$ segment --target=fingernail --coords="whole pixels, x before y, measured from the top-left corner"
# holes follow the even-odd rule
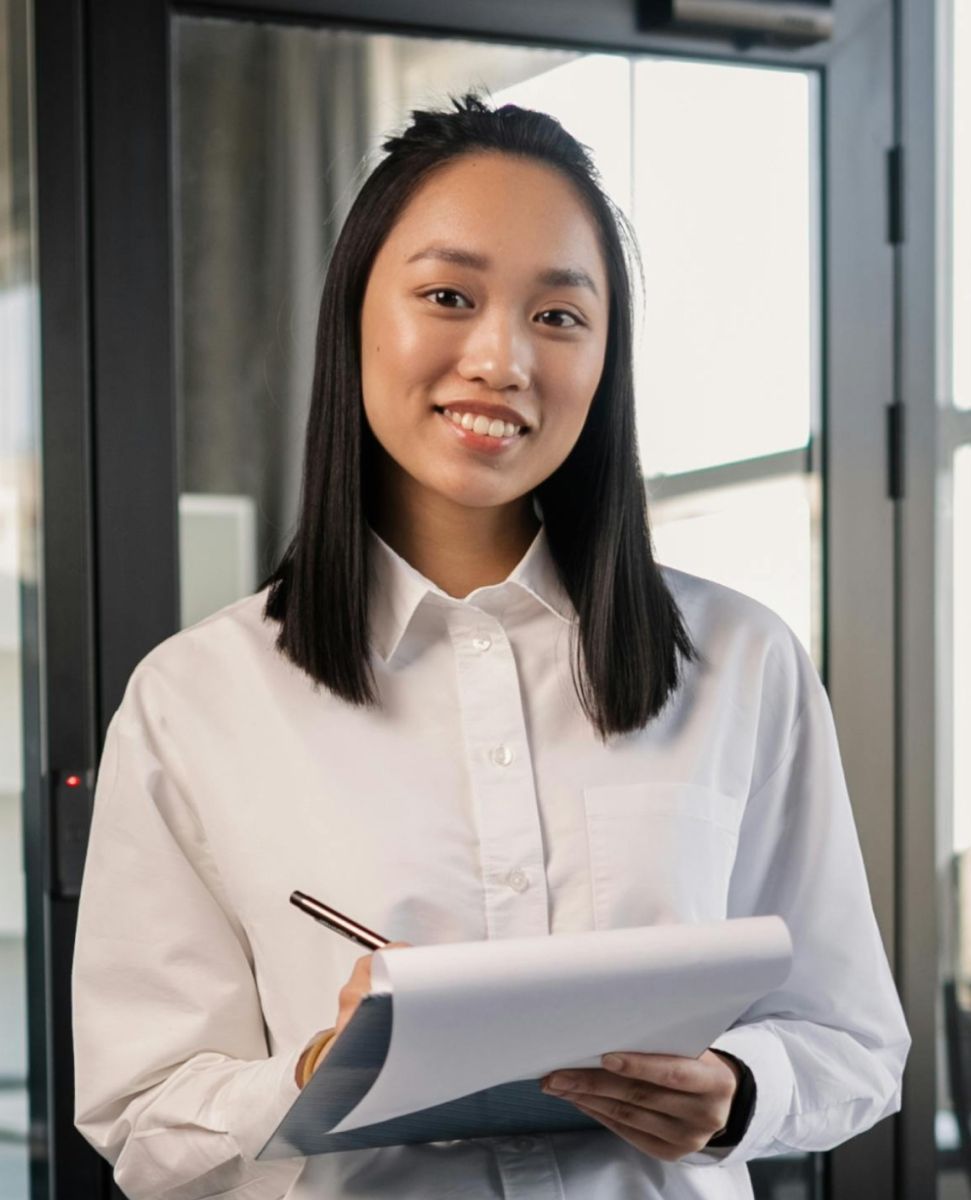
[[[623,1069],[625,1065],[624,1059],[619,1055],[610,1053],[603,1056],[602,1062],[605,1067],[610,1070],[619,1071]]]

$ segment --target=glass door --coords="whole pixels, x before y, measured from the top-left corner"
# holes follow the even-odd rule
[[[181,625],[187,626],[256,589],[290,539],[295,522],[317,310],[330,247],[382,134],[419,107],[481,82],[495,101],[547,110],[592,151],[612,199],[633,222],[642,254],[646,287],[638,308],[637,431],[659,561],[725,583],[758,599],[784,616],[823,672],[821,401],[820,85],[815,71],[720,63],[651,54],[608,53],[254,23],[185,15],[172,28],[174,257],[175,269]],[[759,1196],[809,1200],[821,1173],[816,1156],[793,1155],[755,1165]]]

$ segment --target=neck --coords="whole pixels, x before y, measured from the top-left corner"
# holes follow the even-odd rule
[[[411,504],[380,504],[369,520],[376,533],[397,553],[424,576],[450,596],[461,599],[478,588],[503,582],[519,562],[534,539],[541,525],[534,511],[531,496],[527,495],[505,505],[486,508],[474,508],[443,501],[441,497],[413,498]]]

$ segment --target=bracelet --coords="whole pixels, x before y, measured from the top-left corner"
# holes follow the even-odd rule
[[[324,1050],[336,1035],[336,1029],[329,1029],[317,1035],[317,1041],[311,1044],[310,1052],[305,1060],[300,1085],[301,1089],[305,1086],[314,1073]]]

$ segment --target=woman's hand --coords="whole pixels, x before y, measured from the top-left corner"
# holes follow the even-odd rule
[[[374,956],[373,952],[358,958],[355,963],[351,975],[339,992],[339,1013],[335,1028],[336,1033],[331,1045],[351,1019],[364,996],[371,991],[371,965]],[[382,950],[408,947],[414,945],[406,942],[392,942]]]
[[[543,1080],[543,1090],[572,1103],[644,1153],[671,1163],[704,1147],[711,1138],[725,1128],[741,1074],[739,1067],[728,1057],[707,1049],[698,1059],[626,1051],[621,1053],[623,1066],[609,1069],[573,1069],[553,1073]],[[571,1089],[556,1093],[547,1083],[558,1079],[575,1081]]]
[[[350,977],[339,993],[339,1016],[333,1034],[316,1056],[310,1075],[315,1073],[331,1049],[339,1034],[350,1020],[363,997],[370,992],[373,952],[357,959]],[[295,1068],[295,1081],[299,1087],[305,1086],[304,1072],[308,1057],[314,1053],[324,1035],[330,1032],[325,1030],[317,1034],[308,1044],[299,1058]],[[393,942],[383,949],[404,948],[413,944],[405,942]]]

